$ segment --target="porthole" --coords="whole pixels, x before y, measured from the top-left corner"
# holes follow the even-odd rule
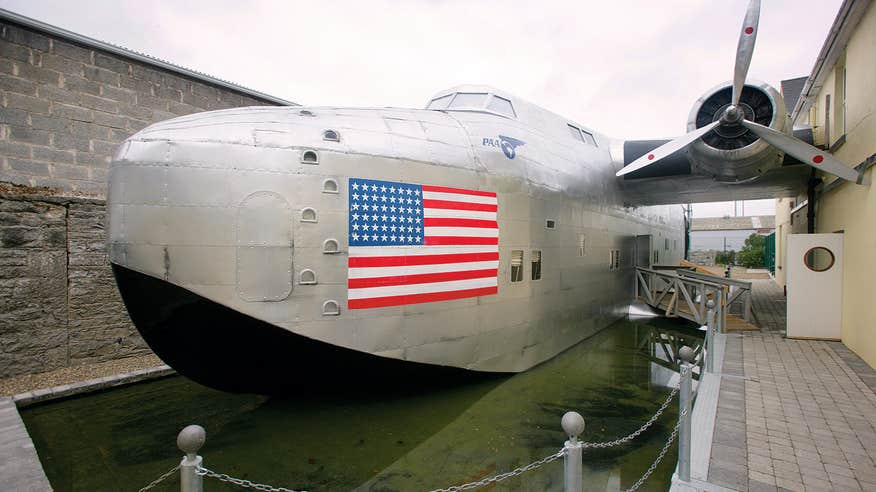
[[[323,193],[337,194],[339,191],[338,182],[334,179],[330,178],[323,181]]]
[[[317,223],[317,215],[316,210],[310,207],[306,207],[302,209],[301,216],[301,221],[304,222]]]
[[[804,255],[804,263],[806,267],[815,272],[823,272],[829,270],[835,264],[835,256],[828,248],[818,246],[818,247],[810,248]]]
[[[330,130],[325,130],[323,134],[323,140],[328,141],[338,142],[340,141],[340,137],[338,132],[334,130],[328,129]]]
[[[323,303],[322,310],[322,314],[325,316],[337,316],[340,314],[340,310],[339,303],[334,300],[328,300]]]
[[[326,239],[323,244],[323,254],[336,254],[340,252],[337,240],[333,239]]]
[[[312,150],[307,150],[302,153],[301,160],[302,163],[311,164],[318,164],[319,162],[318,155],[316,151]]]
[[[314,271],[310,269],[303,269],[299,274],[299,285],[313,285],[317,284],[317,280],[316,275]]]

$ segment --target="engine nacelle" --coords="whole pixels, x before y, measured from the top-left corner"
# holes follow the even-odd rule
[[[691,162],[693,173],[712,176],[715,180],[725,182],[738,182],[747,181],[758,177],[771,168],[780,166],[785,154],[755,135],[742,125],[721,125],[700,138],[690,146],[688,155]],[[786,109],[782,98],[776,89],[764,82],[749,80],[744,87],[740,99],[739,106],[744,112],[746,119],[785,133],[790,126]],[[687,128],[688,133],[719,119],[730,104],[732,97],[732,83],[726,82],[711,89],[695,102],[689,116]]]

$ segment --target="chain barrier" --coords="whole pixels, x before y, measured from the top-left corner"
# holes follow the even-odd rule
[[[520,468],[475,482],[450,487],[443,489],[437,489],[430,492],[454,492],[473,489],[492,484],[511,477],[517,476],[563,457],[565,453],[565,447],[554,454]],[[608,448],[628,442],[639,436],[652,425],[662,415],[679,391],[680,387],[680,382],[672,390],[653,416],[637,430],[626,436],[613,441],[605,442],[579,442],[573,445],[583,448]],[[662,459],[677,436],[681,422],[680,418],[668,441],[659,454],[656,460],[641,478],[626,492],[632,492],[642,485],[652,473]]]
[[[624,492],[634,492],[646,481],[655,470],[667,452],[677,436],[683,420],[680,417],[668,440],[655,460],[639,480],[636,482],[628,489]],[[687,414],[686,410],[682,412],[681,417],[683,417]]]
[[[535,469],[541,466],[559,459],[565,455],[565,447],[556,453],[522,467],[517,468],[511,471],[478,481],[456,486],[451,486],[445,489],[436,489],[430,492],[454,492],[473,489],[496,483],[505,479],[520,475],[524,473]]]
[[[260,491],[271,492],[307,492],[305,491],[298,491],[282,487],[276,487],[265,484],[255,483],[249,480],[240,479],[232,477],[226,474],[220,474],[208,469],[204,467],[198,467],[195,472],[199,476],[205,476],[209,478],[214,478],[220,481],[240,486],[240,487],[249,488]]]
[[[156,479],[140,489],[138,492],[144,492],[150,490],[169,477],[179,470],[180,465],[176,465],[176,466]]]
[[[497,483],[506,479],[517,476],[557,460],[565,456],[567,448],[565,447],[555,453],[516,469],[477,481],[435,490],[430,492],[456,492],[474,489]],[[628,435],[613,441],[603,442],[579,442],[567,445],[581,448],[607,448],[630,442],[652,426],[664,412],[680,389],[680,382],[673,389],[652,417],[637,430]],[[235,478],[225,474],[217,473],[204,467],[199,466],[195,471],[197,475],[214,479],[242,487],[267,492],[307,492],[257,483],[247,480]],[[683,418],[687,413],[686,409],[681,414],[668,440],[655,460],[639,480],[629,489],[624,492],[634,492],[648,479],[662,460],[672,444],[677,437]],[[150,490],[179,470],[180,465],[178,465],[138,491],[143,492]],[[682,377],[686,370],[682,367]]]
[[[623,444],[631,441],[640,435],[652,425],[653,425],[666,409],[672,400],[679,391],[680,386],[678,384],[671,392],[655,414],[644,424],[638,429],[632,433],[626,436],[613,441],[601,442],[578,442],[577,445],[582,448],[608,448]]]

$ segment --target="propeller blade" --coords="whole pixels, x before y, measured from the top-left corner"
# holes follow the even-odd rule
[[[686,147],[720,124],[720,120],[709,124],[674,140],[668,142],[637,159],[617,172],[615,176],[622,176],[655,163],[663,158],[676,152]]]
[[[732,106],[738,106],[739,101],[744,85],[753,54],[757,34],[760,10],[760,0],[751,0],[744,19],[737,48],[733,86],[732,101]]]
[[[808,165],[853,183],[864,184],[863,175],[826,153],[804,142],[768,127],[746,120],[742,120],[741,124],[772,145]]]

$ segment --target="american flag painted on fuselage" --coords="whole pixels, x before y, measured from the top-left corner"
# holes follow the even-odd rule
[[[348,309],[374,308],[440,301],[496,294],[499,256],[498,247],[497,196],[492,192],[365,179],[351,178],[349,182],[350,207],[349,214]]]

